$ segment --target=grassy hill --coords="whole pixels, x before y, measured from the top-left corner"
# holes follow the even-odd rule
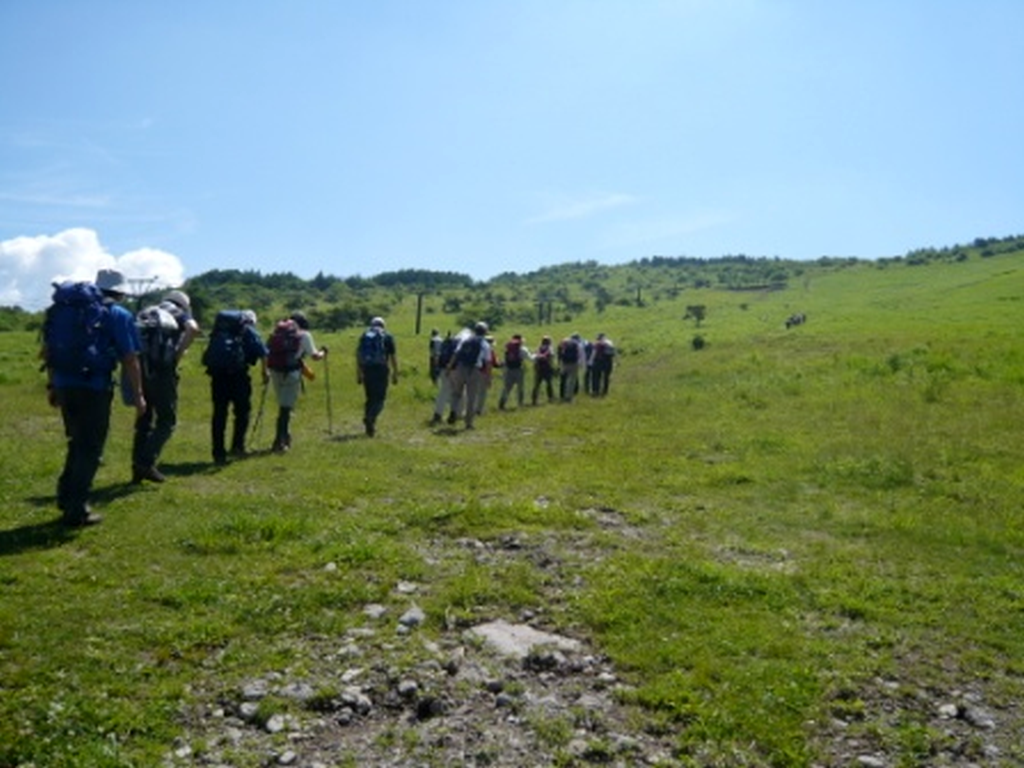
[[[497,390],[475,432],[428,427],[434,391],[426,375],[426,335],[414,335],[418,291],[391,289],[386,307],[403,368],[373,440],[363,437],[353,360],[357,326],[315,335],[333,351],[298,406],[290,455],[259,455],[219,468],[210,462],[208,383],[193,352],[182,370],[181,424],[162,458],[168,484],[130,487],[130,412],[119,406],[96,488],[105,522],[70,534],[54,524],[53,492],[64,449],[57,414],[45,404],[31,332],[0,333],[4,411],[0,421],[0,766],[265,765],[269,757],[219,745],[209,734],[209,716],[245,682],[272,672],[317,681],[315,703],[263,702],[301,720],[321,716],[341,694],[341,662],[324,667],[324,646],[336,648],[367,623],[366,606],[383,605],[392,621],[414,602],[425,611],[425,624],[406,634],[382,620],[373,658],[352,663],[399,678],[421,669],[423,647],[478,653],[462,632],[489,619],[520,620],[579,640],[616,669],[615,697],[633,730],[668,746],[656,759],[663,765],[848,765],[863,757],[888,765],[1008,765],[1023,760],[1024,640],[1024,443],[1024,349],[1019,328],[1024,290],[1024,250],[979,255],[986,244],[946,257],[875,263],[840,260],[787,270],[785,287],[726,279],[696,283],[680,264],[637,264],[627,273],[587,264],[489,284],[426,292],[424,329],[455,330],[462,316],[443,309],[453,294],[467,310],[501,305],[507,313],[498,338],[521,329],[534,347],[540,334],[608,333],[622,352],[608,398],[496,412]],[[651,760],[614,744],[577,709],[545,718],[524,695],[516,710],[539,765],[650,764]],[[433,765],[452,760],[436,736],[446,719],[395,718],[356,759],[356,727],[333,734],[336,765]],[[311,765],[312,744],[271,734],[277,749]],[[559,295],[552,323],[527,322],[543,292]],[[469,697],[473,683],[456,675],[445,689],[448,698]],[[270,395],[257,448],[268,448],[274,420]],[[477,751],[464,765],[502,764],[498,755]],[[387,707],[379,707],[359,725],[380,728]],[[707,313],[699,328],[686,309],[699,304]],[[806,312],[807,323],[787,329],[784,320]]]

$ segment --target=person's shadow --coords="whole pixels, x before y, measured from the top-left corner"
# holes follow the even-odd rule
[[[79,529],[69,528],[62,523],[61,516],[48,521],[40,523],[30,524],[7,530],[0,530],[0,557],[8,556],[29,551],[47,549],[60,546],[73,539]]]

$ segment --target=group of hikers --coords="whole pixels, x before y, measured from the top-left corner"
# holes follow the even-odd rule
[[[122,400],[135,409],[132,455],[132,483],[166,481],[157,461],[177,425],[179,362],[201,332],[186,292],[169,290],[158,303],[133,313],[121,304],[128,295],[127,281],[119,271],[103,268],[93,282],[64,282],[56,286],[44,321],[41,352],[50,404],[60,409],[68,446],[57,486],[57,503],[68,526],[94,525],[102,520],[88,505],[91,487],[101,461],[108,434],[118,367]],[[533,405],[543,389],[549,401],[559,400],[570,403],[581,389],[596,396],[607,395],[615,348],[603,333],[591,344],[576,333],[556,345],[545,335],[536,351],[531,353],[520,334],[513,335],[500,354],[485,322],[480,322],[444,339],[435,329],[430,337],[430,376],[438,387],[432,423],[441,423],[446,408],[448,425],[462,418],[467,429],[473,429],[475,417],[482,414],[496,369],[504,369],[504,383],[497,407],[504,410],[514,392],[519,406],[524,405],[526,366],[534,366]],[[292,449],[291,419],[305,380],[315,377],[307,362],[326,359],[329,349],[316,345],[306,316],[297,311],[276,322],[266,340],[260,335],[253,310],[221,310],[216,315],[201,362],[210,378],[212,459],[217,466],[247,454],[246,441],[252,419],[253,387],[249,369],[258,366],[263,385],[256,425],[261,418],[268,385],[274,390],[277,410],[272,452],[285,453]],[[383,318],[373,317],[356,347],[356,381],[364,389],[363,425],[367,436],[374,437],[390,385],[398,383],[399,371],[396,346]],[[234,418],[229,442],[227,438],[229,414]],[[328,411],[330,415],[330,383],[327,377]]]
[[[448,410],[447,423],[454,424],[462,417],[467,429],[473,429],[475,417],[483,414],[496,369],[504,370],[503,383],[497,407],[504,411],[514,394],[519,408],[525,404],[526,370],[533,365],[533,383],[530,402],[537,406],[542,390],[549,402],[556,402],[555,383],[557,379],[557,401],[571,402],[581,390],[594,396],[607,396],[616,351],[612,341],[602,332],[592,343],[576,332],[555,345],[550,335],[544,335],[535,352],[529,350],[522,335],[516,332],[500,350],[486,323],[481,321],[459,333],[442,338],[437,328],[432,331],[430,342],[430,374],[438,389],[431,423],[436,425],[445,420],[444,412]]]

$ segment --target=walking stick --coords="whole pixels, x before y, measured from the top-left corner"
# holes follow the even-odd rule
[[[259,405],[256,417],[254,421],[250,437],[250,441],[254,448],[258,445],[263,419],[264,409],[269,381],[264,381],[262,388]]]
[[[330,380],[328,357],[326,348],[324,348],[325,354],[323,358],[326,396],[326,400],[328,421],[328,434],[333,435],[333,416],[331,395]]]

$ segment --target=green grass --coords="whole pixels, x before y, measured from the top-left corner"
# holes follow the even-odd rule
[[[317,337],[330,346],[333,434],[328,434],[324,374],[310,385],[294,419],[295,450],[287,456],[258,456],[215,472],[209,461],[207,383],[193,356],[184,371],[180,426],[164,455],[165,486],[129,487],[130,412],[119,406],[96,488],[104,525],[71,534],[54,525],[53,487],[63,456],[58,415],[46,406],[30,333],[0,333],[3,408],[0,436],[0,765],[117,766],[157,764],[184,727],[182,714],[199,694],[294,660],[294,643],[308,637],[336,637],[358,623],[367,602],[392,603],[398,581],[422,583],[428,635],[471,622],[541,609],[549,623],[591,640],[628,678],[642,725],[674,734],[678,760],[698,765],[812,765],[822,746],[809,724],[841,715],[908,766],[925,754],[932,737],[915,721],[894,726],[872,708],[867,692],[879,676],[949,692],[976,682],[995,704],[1021,699],[1024,650],[1024,443],[1024,349],[1018,327],[1024,291],[1024,253],[948,264],[808,270],[800,285],[774,293],[687,292],[640,309],[618,306],[547,329],[554,334],[608,332],[622,351],[610,398],[496,413],[497,391],[475,433],[427,429],[433,393],[425,374],[425,338],[412,336],[413,301],[390,317],[406,374],[391,394],[375,440],[360,437],[361,398],[350,359],[357,332]],[[521,554],[481,560],[465,540],[499,544],[511,538],[525,543]],[[706,304],[705,350],[691,349],[695,326],[682,318],[687,304]],[[786,331],[781,321],[794,310],[808,313],[808,324]],[[565,739],[563,724],[550,722],[545,738],[556,747]],[[274,419],[268,402],[262,442],[268,445]]]

